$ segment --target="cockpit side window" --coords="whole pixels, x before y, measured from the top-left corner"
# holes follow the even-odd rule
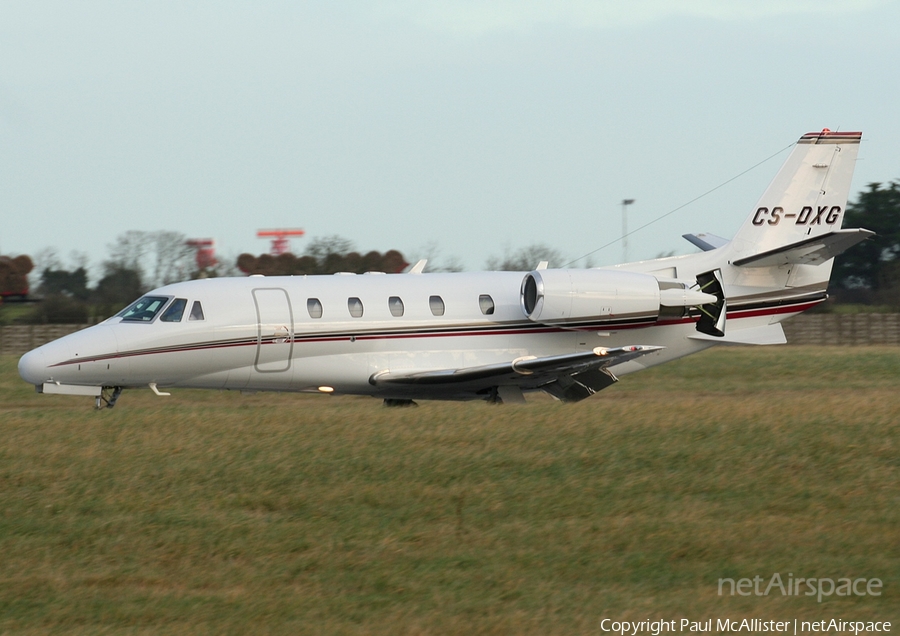
[[[152,321],[168,301],[170,297],[147,296],[139,299],[115,315],[121,318],[123,322],[148,322]]]
[[[182,298],[176,298],[165,311],[160,318],[160,321],[167,322],[179,322],[182,320],[185,309],[186,308],[187,300]]]
[[[200,301],[194,301],[191,310],[189,317],[189,321],[201,321],[205,320],[204,313]]]

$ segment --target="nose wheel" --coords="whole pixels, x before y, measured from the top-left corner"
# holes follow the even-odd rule
[[[110,409],[114,407],[124,388],[116,386],[118,387],[104,387],[101,392],[101,395],[96,397],[95,408],[97,410],[101,410],[105,407]]]

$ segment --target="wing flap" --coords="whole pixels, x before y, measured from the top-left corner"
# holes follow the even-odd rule
[[[590,351],[543,357],[522,357],[508,362],[457,369],[444,369],[424,371],[383,371],[373,374],[368,381],[374,386],[405,385],[458,387],[465,384],[470,391],[502,385],[520,386],[525,389],[537,389],[556,382],[566,383],[573,378],[572,384],[597,385],[597,390],[615,381],[614,376],[603,372],[606,368],[664,349],[660,346],[633,345],[608,349],[599,347]],[[606,379],[599,378],[596,373],[604,375]]]
[[[563,376],[540,388],[563,402],[575,402],[580,401],[613,384],[617,381],[616,376],[607,368],[593,369],[568,376]]]

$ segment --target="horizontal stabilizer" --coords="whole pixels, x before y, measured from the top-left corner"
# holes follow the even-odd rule
[[[697,234],[685,234],[681,236],[694,245],[704,251],[710,251],[724,246],[729,242],[727,239],[708,233],[701,233]]]
[[[734,260],[732,264],[737,266],[752,267],[769,267],[796,264],[818,265],[835,257],[854,245],[874,235],[874,232],[864,229],[842,229],[800,241],[775,249],[766,251],[755,255]]]
[[[776,323],[768,325],[738,330],[728,333],[723,337],[717,337],[698,332],[690,336],[688,339],[710,341],[720,344],[749,345],[770,345],[783,344],[787,343],[781,323]]]

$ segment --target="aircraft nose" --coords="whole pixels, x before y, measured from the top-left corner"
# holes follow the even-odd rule
[[[18,365],[18,370],[20,375],[26,382],[36,385],[40,385],[47,379],[46,372],[46,362],[44,352],[41,347],[23,355],[20,359]]]

